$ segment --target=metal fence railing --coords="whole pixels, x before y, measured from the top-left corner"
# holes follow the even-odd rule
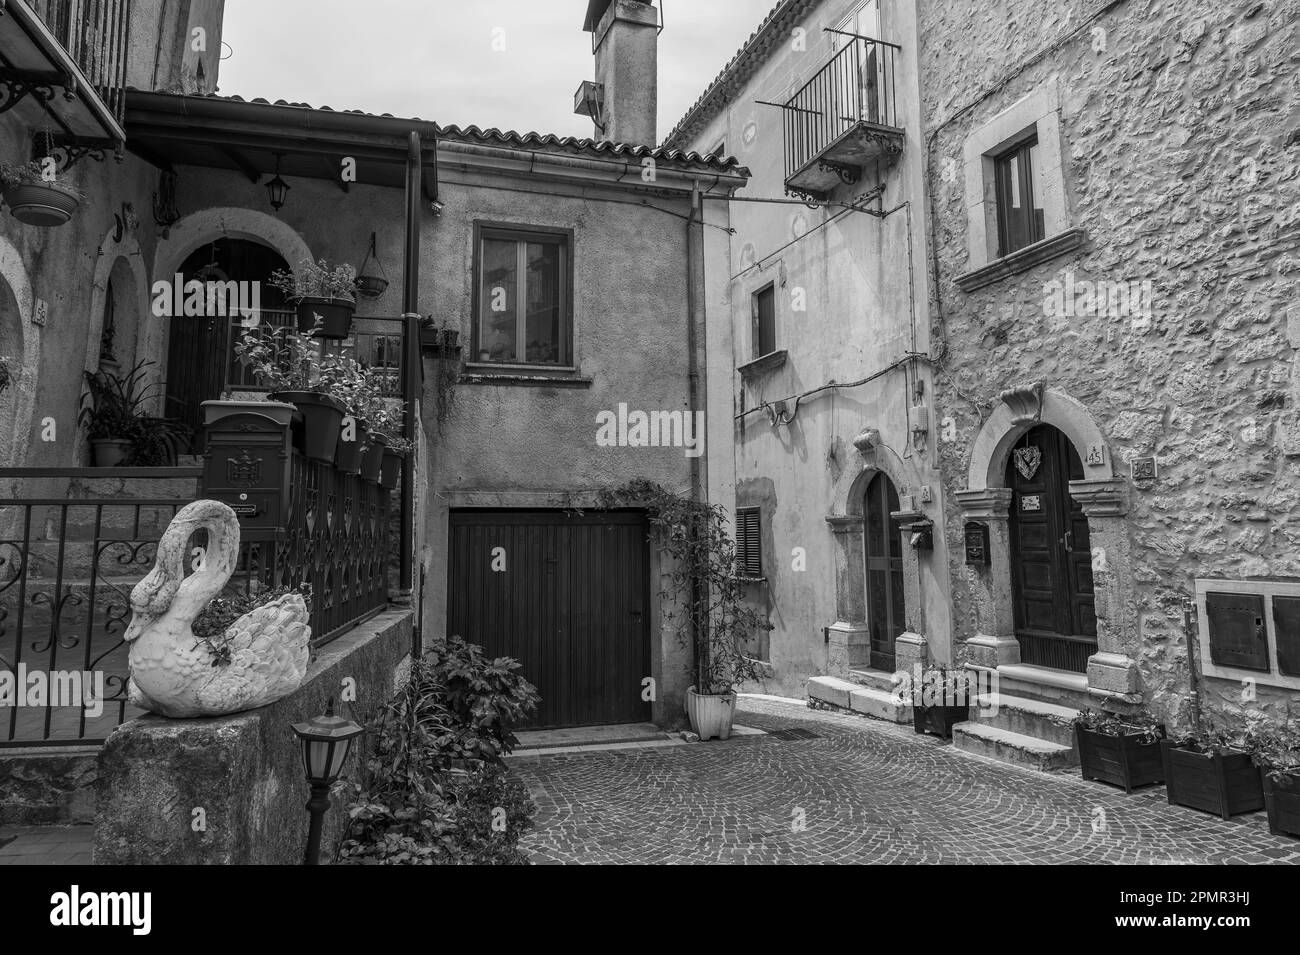
[[[31,7],[80,68],[117,121],[121,124],[124,115],[128,46],[131,27],[131,0],[32,0]]]

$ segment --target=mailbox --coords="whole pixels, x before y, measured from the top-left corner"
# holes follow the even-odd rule
[[[1263,595],[1223,592],[1207,592],[1205,596],[1206,606],[1206,622],[1212,661],[1217,665],[1265,672],[1269,670],[1268,650],[1265,620],[1265,603]]]
[[[289,487],[292,459],[290,424],[294,407],[273,402],[207,402],[204,410],[207,418],[202,491],[203,497],[227,503],[239,517],[241,541],[270,541],[279,539],[289,520]]]
[[[964,527],[965,564],[979,566],[988,566],[990,562],[989,549],[989,529],[987,524],[976,522],[967,522]]]

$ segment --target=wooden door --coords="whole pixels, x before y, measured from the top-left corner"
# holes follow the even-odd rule
[[[650,719],[650,703],[642,701],[643,679],[650,675],[648,547],[645,516],[636,512],[589,512],[581,517],[553,511],[462,511],[450,512],[448,631],[484,647],[491,656],[510,656],[521,662],[523,675],[536,685],[543,699],[530,728],[641,722]]]
[[[1012,577],[1016,630],[1022,662],[1085,673],[1087,658],[1096,651],[1096,624],[1088,521],[1081,508],[1069,495],[1069,481],[1083,479],[1083,465],[1076,451],[1062,432],[1048,425],[1038,425],[1017,442],[1007,466],[1006,483],[1013,490],[1010,518]]]
[[[892,673],[895,666],[895,641],[905,630],[903,564],[901,550],[901,526],[893,515],[899,508],[898,492],[883,473],[877,475],[868,486],[864,508],[865,523],[866,589],[867,619],[870,642],[870,668]]]

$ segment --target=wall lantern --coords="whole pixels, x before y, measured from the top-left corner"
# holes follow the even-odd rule
[[[916,551],[928,551],[933,550],[933,523],[929,520],[912,522],[908,527],[910,544]]]
[[[302,743],[305,773],[312,792],[306,807],[311,815],[308,842],[303,865],[318,865],[323,815],[330,806],[329,789],[339,776],[350,750],[352,740],[363,731],[363,726],[335,715],[331,697],[325,714],[302,723],[292,724],[292,728]]]
[[[280,162],[282,157],[282,153],[276,153],[276,175],[266,185],[269,197],[270,205],[277,211],[283,207],[290,187],[280,176]]]

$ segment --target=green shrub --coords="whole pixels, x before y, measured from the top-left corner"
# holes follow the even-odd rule
[[[502,759],[517,742],[511,729],[537,707],[537,690],[517,672],[520,664],[508,658],[487,659],[480,648],[456,637],[436,642],[412,667],[408,681],[367,725],[367,754],[359,781],[340,785],[349,803],[347,823],[338,855],[341,862],[359,864],[527,864],[526,854],[517,848],[519,840],[531,827],[535,808],[525,789],[505,771]]]

